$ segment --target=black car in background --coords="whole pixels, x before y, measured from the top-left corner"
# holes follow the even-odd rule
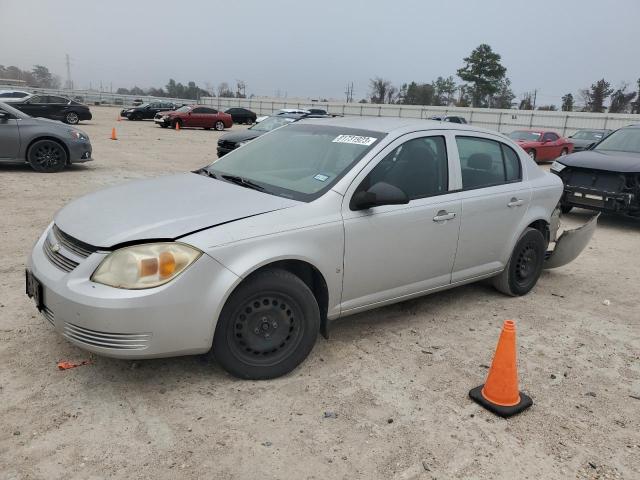
[[[436,115],[429,118],[432,120],[447,122],[463,124],[467,124],[467,122],[465,118],[460,116],[446,116]]]
[[[256,122],[257,115],[250,110],[243,108],[239,107],[235,107],[227,110],[224,112],[232,116],[234,124],[252,124]]]
[[[92,116],[89,107],[65,97],[56,95],[35,94],[28,97],[20,101],[12,102],[11,106],[33,117],[39,117],[62,121],[73,125],[77,124],[82,120],[91,120]]]
[[[606,136],[611,133],[612,130],[596,129],[580,129],[572,135],[568,137],[574,145],[574,152],[586,150],[603,139]]]
[[[130,120],[136,120],[153,119],[157,113],[165,111],[173,111],[181,106],[170,102],[152,102],[150,103],[144,103],[140,105],[121,110],[120,116],[128,118]]]
[[[624,214],[640,218],[640,124],[619,129],[604,138],[590,149],[561,157],[552,164],[551,171],[560,177],[564,184],[564,192],[561,198],[561,210],[566,214],[574,207],[578,207],[598,211]]]
[[[217,146],[217,153],[219,158],[233,150],[258,137],[270,131],[285,125],[299,120],[305,118],[328,118],[330,115],[283,113],[269,116],[262,121],[252,126],[247,129],[236,132],[229,133],[219,138]]]

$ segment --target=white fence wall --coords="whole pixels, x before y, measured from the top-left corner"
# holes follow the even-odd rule
[[[457,115],[465,117],[470,124],[507,133],[520,128],[538,128],[553,129],[564,135],[569,135],[581,128],[614,129],[634,123],[640,123],[640,115],[622,114],[605,114],[574,112],[558,112],[470,108],[376,104],[288,101],[284,99],[243,99],[212,97],[200,98],[199,103],[213,106],[222,110],[232,107],[243,107],[251,109],[259,115],[271,114],[283,108],[322,108],[333,114],[346,115],[397,117],[425,119],[435,115]],[[86,90],[69,90],[35,89],[30,88],[25,90],[41,93],[71,97],[90,105],[96,104],[129,106],[133,104],[133,100],[140,99],[146,102],[158,100],[189,104],[198,103],[194,100],[173,98],[128,95],[124,95]],[[16,86],[0,86],[0,89],[16,89]]]

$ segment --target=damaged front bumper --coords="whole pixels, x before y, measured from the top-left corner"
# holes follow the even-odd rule
[[[576,259],[589,243],[595,231],[600,213],[595,214],[586,224],[571,230],[564,230],[558,237],[558,232],[560,228],[560,210],[556,209],[551,219],[550,232],[550,245],[553,244],[553,248],[547,251],[544,264],[545,269],[557,268],[565,265]]]
[[[637,202],[634,206],[634,194],[627,192],[615,192],[592,188],[569,185],[565,185],[562,203],[563,205],[579,207],[603,212],[618,213],[629,213],[638,209]]]

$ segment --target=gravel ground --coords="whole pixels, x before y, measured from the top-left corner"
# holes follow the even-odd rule
[[[117,109],[94,107],[94,120],[80,125],[92,138],[95,161],[57,174],[37,174],[25,166],[0,166],[0,203],[3,215],[0,233],[0,479],[201,478],[362,479],[497,479],[640,479],[640,253],[640,221],[604,216],[590,246],[572,265],[544,274],[533,292],[522,298],[508,298],[479,283],[336,321],[329,340],[320,339],[307,361],[289,376],[265,382],[238,381],[202,356],[131,362],[91,356],[56,335],[24,294],[24,266],[30,247],[58,210],[69,200],[96,189],[131,179],[193,169],[214,160],[218,132],[186,129],[178,132],[161,129],[148,122],[116,122]],[[521,386],[536,402],[530,410],[507,421],[494,416],[468,399],[467,390],[483,383],[503,319],[517,321]],[[92,364],[63,372],[55,368],[58,360],[78,360],[90,359]],[[583,210],[566,217],[575,225],[588,216]],[[119,141],[108,139],[113,126],[117,128]]]

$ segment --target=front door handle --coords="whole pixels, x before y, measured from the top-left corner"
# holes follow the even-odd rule
[[[518,207],[522,205],[523,205],[524,201],[522,199],[518,199],[514,197],[513,197],[507,205],[509,208]]]
[[[455,211],[450,213],[445,210],[440,210],[434,218],[433,216],[433,221],[436,222],[442,222],[453,219],[457,216],[456,215]]]

